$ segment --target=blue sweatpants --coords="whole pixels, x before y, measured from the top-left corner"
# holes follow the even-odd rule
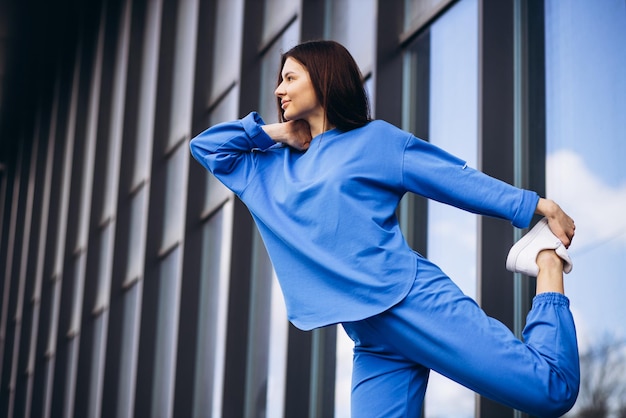
[[[431,369],[490,399],[537,416],[546,417],[560,416],[572,407],[577,397],[580,377],[575,327],[569,307],[569,299],[558,293],[544,293],[536,296],[523,333],[524,343],[516,338],[505,325],[487,316],[474,300],[468,297],[435,265],[422,259],[415,282],[409,294],[403,301],[381,314],[359,321],[341,324],[355,344],[352,383],[352,418],[419,417]]]

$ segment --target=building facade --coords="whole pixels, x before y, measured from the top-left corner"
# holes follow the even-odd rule
[[[304,39],[337,39],[352,52],[363,72],[375,115],[451,151],[488,174],[566,203],[580,225],[600,230],[598,216],[615,220],[626,203],[626,175],[616,167],[591,217],[586,211],[599,184],[588,184],[563,168],[578,164],[605,172],[626,156],[626,138],[617,121],[626,107],[623,42],[626,24],[624,1],[573,2],[569,9],[552,0],[107,0],[88,3],[35,2],[39,11],[15,7],[24,24],[18,37],[40,55],[15,54],[17,66],[2,81],[24,83],[3,88],[0,176],[0,412],[1,416],[180,417],[348,417],[351,349],[342,329],[334,326],[303,333],[287,322],[280,292],[267,255],[245,206],[190,157],[188,141],[208,126],[258,110],[268,122],[276,120],[274,93],[280,53]],[[505,222],[460,212],[412,195],[404,198],[397,210],[410,245],[442,266],[487,311],[520,335],[534,290],[534,281],[504,271],[507,250],[522,233]],[[523,415],[433,375],[423,416],[516,417]],[[583,235],[579,254],[573,244],[574,269],[582,283],[602,264],[602,277],[616,276],[615,260],[626,254],[626,223],[603,234]],[[606,279],[597,298],[572,283],[574,316],[586,327],[597,328],[586,301],[601,299],[611,317],[625,314],[616,297],[624,287]],[[586,129],[579,118],[594,109],[572,107],[574,102],[594,105],[594,99],[607,105],[597,147],[613,152],[590,155],[574,138]],[[571,44],[579,26],[598,38],[581,52]],[[605,322],[600,328],[620,343],[625,336],[620,325]],[[581,351],[598,335],[582,329]],[[600,254],[589,253],[606,241],[614,243]],[[586,94],[580,80],[598,82]],[[597,67],[582,66],[590,52]]]

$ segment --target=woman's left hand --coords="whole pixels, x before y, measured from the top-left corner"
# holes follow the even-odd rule
[[[552,232],[559,238],[566,248],[570,246],[576,230],[574,221],[570,216],[566,214],[556,202],[548,199],[540,198],[539,202],[536,209],[536,213],[545,216],[548,220],[548,224]]]

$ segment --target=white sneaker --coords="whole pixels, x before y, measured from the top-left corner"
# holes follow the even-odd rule
[[[514,272],[519,272],[535,278],[538,274],[539,269],[536,263],[536,259],[540,251],[549,249],[553,249],[562,260],[564,265],[563,269],[564,273],[568,273],[572,270],[573,264],[563,243],[553,234],[548,225],[547,219],[543,218],[525,235],[513,245],[507,257],[506,264],[507,270]]]

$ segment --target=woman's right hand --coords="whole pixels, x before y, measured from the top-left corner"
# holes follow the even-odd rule
[[[312,139],[309,123],[304,120],[295,120],[293,121],[287,121],[282,123],[278,123],[263,125],[262,128],[273,141],[283,143],[299,150],[307,150]]]

